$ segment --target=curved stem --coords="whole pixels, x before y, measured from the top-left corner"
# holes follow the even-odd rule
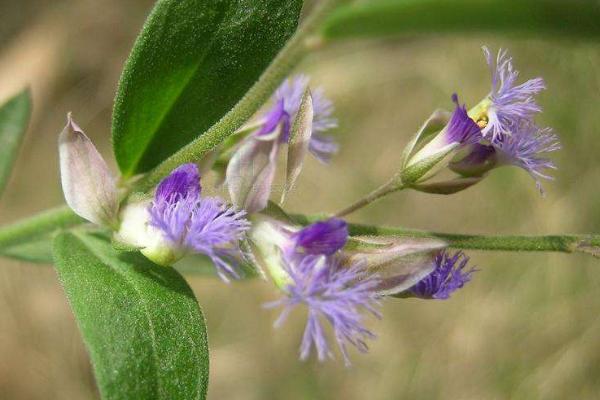
[[[41,236],[55,231],[59,229],[63,229],[80,224],[85,221],[78,216],[67,206],[63,206],[44,211],[38,214],[9,225],[0,228],[0,250],[19,243],[22,241]]]
[[[376,189],[364,197],[358,200],[349,206],[335,213],[334,217],[342,217],[350,214],[394,192],[399,191],[405,188],[405,187],[398,183],[398,179],[395,177],[389,181]]]
[[[175,168],[183,163],[198,161],[207,153],[242,126],[268,99],[290,72],[310,50],[311,41],[306,42],[317,30],[330,11],[338,4],[341,0],[322,0],[302,25],[287,43],[255,84],[237,104],[219,121],[199,137],[165,160],[137,183],[136,190],[146,192],[156,185],[162,178],[166,176]]]

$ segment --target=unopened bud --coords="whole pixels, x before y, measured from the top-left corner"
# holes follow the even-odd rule
[[[59,137],[59,152],[62,187],[67,204],[77,214],[83,218],[95,224],[112,227],[117,226],[118,202],[118,195],[115,178],[109,169],[106,163],[93,144],[77,124],[72,119],[69,113],[67,124]]]
[[[446,248],[448,244],[441,240],[428,238],[419,238],[384,236],[353,236],[342,253],[344,264],[351,265],[357,262],[364,262],[369,273],[376,274],[380,281],[377,291],[382,295],[393,295],[405,291],[433,271],[435,255],[442,249]]]

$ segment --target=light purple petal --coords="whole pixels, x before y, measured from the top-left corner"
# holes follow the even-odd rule
[[[539,190],[543,194],[541,183],[541,179],[552,180],[552,176],[546,171],[556,169],[554,162],[543,155],[559,150],[561,147],[557,136],[548,128],[542,129],[533,124],[523,121],[513,134],[509,136],[502,137],[492,142],[492,144],[497,150],[500,163],[518,166],[528,172],[534,179]]]
[[[350,362],[347,353],[347,343],[363,352],[367,351],[366,339],[375,339],[375,335],[364,326],[361,311],[365,311],[380,319],[381,315],[375,306],[379,305],[374,290],[379,283],[376,277],[366,275],[363,264],[356,264],[342,269],[335,258],[320,256],[308,256],[301,259],[296,263],[286,266],[291,281],[286,290],[287,295],[279,303],[284,306],[284,312],[288,313],[290,309],[302,304],[308,308],[308,317],[300,349],[300,356],[303,360],[308,358],[312,347],[316,349],[318,359],[322,361],[333,356],[322,324],[326,320],[331,327],[339,349],[347,366]]]
[[[511,135],[516,127],[524,120],[532,123],[535,115],[541,111],[541,107],[535,102],[535,96],[546,87],[542,78],[531,79],[517,86],[518,71],[514,69],[511,58],[505,50],[500,49],[495,60],[487,47],[483,47],[483,51],[490,69],[492,77],[492,87],[489,97],[492,103],[488,113],[489,120],[482,132],[484,136],[490,136],[493,141],[504,135]]]

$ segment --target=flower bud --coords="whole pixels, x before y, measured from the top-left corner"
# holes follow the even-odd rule
[[[284,249],[289,245],[292,232],[289,226],[280,221],[261,215],[256,215],[251,218],[252,223],[252,227],[249,232],[249,237],[255,259],[258,267],[268,272],[274,282],[278,287],[283,289],[289,282],[289,277],[284,267]]]
[[[104,160],[90,140],[81,129],[72,119],[69,113],[67,124],[59,137],[59,148],[61,179],[65,199],[70,208],[81,217],[95,224],[112,227],[117,226],[118,202],[118,193],[116,185],[116,180]]]
[[[435,267],[434,262],[436,254],[448,245],[442,240],[427,238],[418,238],[387,236],[357,236],[351,238],[347,246],[341,254],[345,265],[350,265],[360,262],[364,262],[369,273],[377,276],[380,281],[376,291],[381,295],[392,295],[402,292],[411,287],[433,271]]]
[[[408,153],[406,160],[400,175],[403,184],[412,184],[426,181],[448,166],[453,157],[465,146],[479,141],[481,137],[480,129],[477,125],[468,115],[465,107],[459,105],[457,96],[453,95],[453,100],[457,105],[448,122],[439,133],[431,138],[432,135],[419,135],[411,145],[411,149]]]

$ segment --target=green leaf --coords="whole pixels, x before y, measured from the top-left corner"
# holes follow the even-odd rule
[[[16,95],[0,106],[0,195],[1,195],[7,183],[22,140],[27,127],[31,112],[31,99],[29,90],[27,89]]]
[[[208,129],[229,111],[255,82],[296,28],[303,0],[159,0],[136,42],[123,72],[117,94],[113,116],[113,139],[115,155],[123,175],[128,176],[147,171]]]
[[[54,253],[57,271],[70,303],[90,354],[102,399],[159,399],[170,400],[205,399],[208,380],[208,351],[205,321],[192,291],[181,276],[174,269],[155,266],[138,253],[117,253],[106,239],[80,233],[65,232],[56,237],[54,244]]]
[[[22,261],[34,263],[50,264],[53,262],[52,249],[53,235],[45,235],[40,237],[35,237],[21,243],[15,244],[6,248],[0,248],[0,255],[6,257]]]
[[[548,34],[559,37],[572,36],[596,40],[600,39],[600,3],[592,0],[469,0],[372,0],[342,7],[335,11],[323,26],[323,36],[330,39],[363,36],[385,36],[416,33],[465,32],[479,31],[502,32],[516,32],[533,35]]]

